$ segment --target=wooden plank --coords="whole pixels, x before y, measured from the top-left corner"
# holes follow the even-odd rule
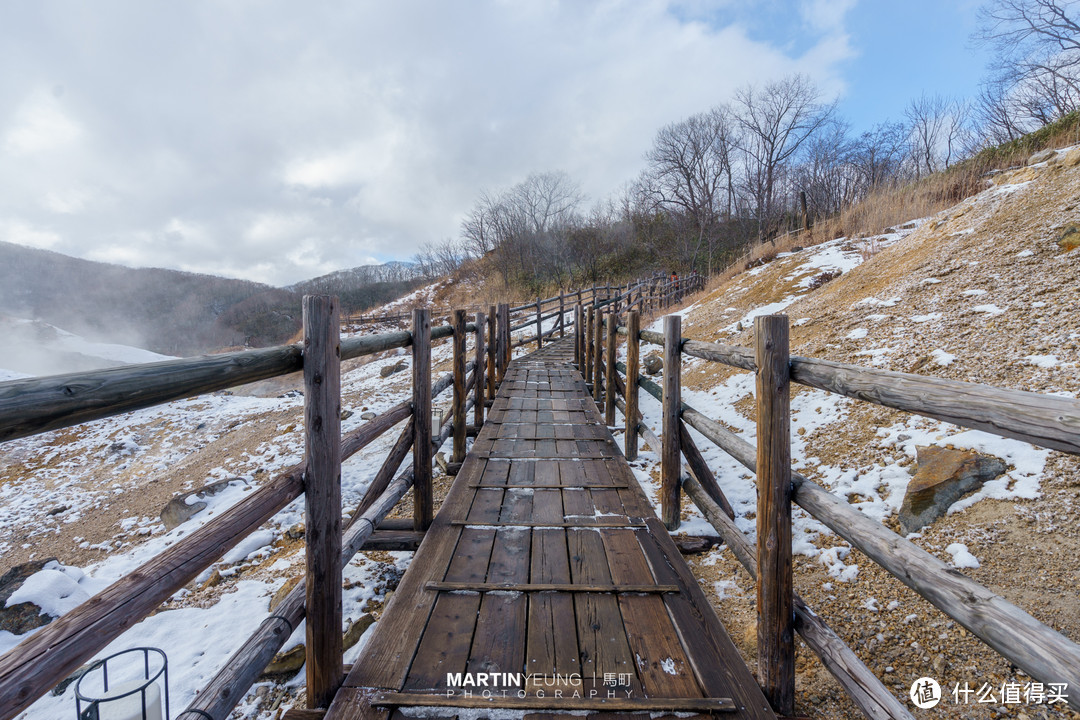
[[[627,639],[635,658],[638,677],[646,694],[651,697],[699,697],[703,695],[662,598],[657,596],[623,595],[619,597],[619,605],[623,618]],[[620,584],[654,582],[648,563],[634,533],[627,530],[601,531],[606,550],[613,583]],[[661,587],[679,587],[655,585]]]
[[[495,521],[475,522],[467,520],[459,520],[449,521],[451,526],[469,526],[497,528],[504,527],[543,528],[547,527],[556,528],[636,528],[645,527],[646,523],[637,518],[594,518],[591,522],[584,519],[572,521],[519,521],[509,522]],[[534,495],[534,511],[535,513],[536,494],[547,491],[537,491]],[[560,491],[550,491],[556,494]]]
[[[605,361],[605,426],[612,427],[615,423],[615,398],[616,394],[614,382],[616,357],[616,346],[618,317],[617,312],[607,314]]]
[[[644,712],[726,712],[733,711],[735,707],[730,698],[665,698],[547,697],[521,697],[496,695],[490,698],[485,698],[475,695],[468,697],[459,694],[447,696],[418,693],[383,693],[375,693],[371,705],[386,707],[450,707],[522,710],[537,709],[560,709],[566,711],[597,710]]]
[[[431,333],[430,312],[427,308],[415,308],[412,317],[412,370],[414,441],[413,445],[414,507],[414,529],[418,531],[427,530],[431,525],[433,514],[432,479],[432,410],[430,337]]]
[[[447,673],[462,673],[467,667],[471,642],[476,625],[480,599],[479,595],[457,594],[440,594],[429,619],[405,684],[405,690],[447,690]]]
[[[384,707],[372,707],[371,703],[372,691],[349,687],[343,687],[338,693],[326,715],[326,720],[388,720],[390,716],[390,710]]]
[[[628,644],[617,599],[614,595],[582,593],[573,595],[581,662],[581,672],[586,688],[606,692],[603,682],[605,674],[613,673],[631,676],[630,686],[619,690],[630,692],[632,696],[641,697],[641,686],[636,674],[634,659]],[[567,533],[571,575],[575,584],[611,584],[611,576],[602,538],[595,530],[576,529]]]
[[[574,608],[571,595],[564,593],[542,593],[529,595],[526,662],[525,671],[553,676],[580,672],[580,665],[576,632],[568,632],[567,621],[573,616]],[[533,582],[548,583],[569,583],[571,579],[565,530],[540,529],[533,532],[530,573]]]
[[[788,320],[783,314],[755,317],[754,328],[757,370],[756,379],[757,419],[757,476],[758,480],[757,525],[757,599],[758,675],[766,696],[778,713],[789,716],[794,714],[795,676],[791,507],[791,485]]]
[[[362,655],[362,662],[358,662],[346,680],[349,687],[377,687],[398,689],[402,686],[438,593],[423,590],[426,581],[442,579],[455,551],[462,530],[441,519],[456,513],[465,513],[473,500],[473,492],[464,487],[470,480],[478,479],[483,473],[485,462],[466,464],[443,504],[439,519],[435,521],[384,613]]]
[[[521,595],[485,594],[481,602],[477,623],[469,658],[467,672],[523,672],[526,643],[527,598]],[[527,530],[499,530],[496,535],[488,570],[487,580],[489,584],[509,584],[522,583],[528,580],[532,532]]]
[[[660,498],[662,520],[669,531],[675,531],[681,523],[680,512],[681,458],[680,440],[678,428],[681,398],[681,318],[678,314],[664,317],[663,386],[662,416],[661,481]]]
[[[465,582],[437,582],[433,581],[426,584],[425,589],[446,592],[475,592],[479,593],[502,592],[523,592],[612,593],[627,593],[658,594],[679,592],[679,587],[675,585],[641,584],[624,584],[610,583],[606,584],[574,583],[546,583],[500,582],[475,583]]]
[[[747,717],[757,720],[775,720],[776,716],[716,615],[692,573],[659,519],[647,519],[648,530],[636,530],[638,541],[658,582],[678,584],[682,592],[663,596],[664,600],[696,677],[706,696],[713,697],[720,696],[731,697],[739,711]]]
[[[342,634],[342,573],[341,546],[342,538],[340,416],[340,324],[337,298],[308,295],[303,298],[305,455],[308,467],[305,474],[306,560],[306,677],[309,708],[329,707],[343,677]]]

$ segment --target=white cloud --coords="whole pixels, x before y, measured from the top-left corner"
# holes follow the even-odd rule
[[[78,140],[82,134],[82,128],[77,122],[66,114],[59,100],[52,94],[41,90],[37,90],[24,99],[15,111],[8,127],[3,136],[2,147],[7,154],[18,157],[60,150]]]
[[[33,226],[49,227],[53,246],[61,252],[134,264],[196,269],[285,284],[322,272],[383,259],[408,258],[423,242],[457,235],[459,222],[481,189],[503,187],[538,171],[563,170],[581,182],[590,198],[601,199],[636,175],[658,127],[729,98],[736,87],[796,72],[808,73],[830,95],[843,91],[840,65],[852,55],[842,28],[849,2],[799,1],[808,23],[798,50],[766,41],[736,20],[753,6],[745,0],[558,2],[447,2],[353,3],[336,0],[224,4],[207,0],[166,4],[57,2],[17,4],[0,25],[6,67],[0,78],[0,97],[22,98],[10,116],[0,115],[0,217],[18,217]]]

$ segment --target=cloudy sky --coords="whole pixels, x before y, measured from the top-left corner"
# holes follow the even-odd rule
[[[6,2],[0,10],[0,240],[131,266],[157,266],[246,278],[281,285],[346,267],[408,257],[425,241],[457,236],[460,222],[480,190],[510,186],[532,172],[563,170],[579,181],[591,200],[603,199],[637,174],[656,128],[730,98],[734,88],[800,71],[810,76],[859,130],[901,113],[909,98],[923,91],[972,95],[986,59],[967,45],[978,3],[971,0],[595,0],[305,0],[63,1]]]

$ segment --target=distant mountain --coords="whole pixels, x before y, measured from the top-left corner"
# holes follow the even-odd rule
[[[333,294],[341,297],[343,312],[356,312],[393,299],[413,289],[419,276],[409,263],[391,263],[343,270],[281,289],[250,281],[155,268],[133,268],[79,259],[54,252],[0,242],[0,313],[46,322],[93,341],[119,343],[170,355],[191,355],[236,346],[265,346],[286,342],[301,329],[301,297],[308,293]]]
[[[343,312],[352,313],[389,302],[413,290],[423,279],[416,265],[409,263],[391,262],[381,265],[361,266],[335,272],[295,284],[287,288],[301,294],[330,294],[340,297]]]

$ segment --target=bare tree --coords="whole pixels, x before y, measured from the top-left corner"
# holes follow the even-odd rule
[[[718,215],[725,210],[727,215],[731,215],[734,199],[734,186],[731,160],[735,145],[735,130],[730,110],[723,105],[666,126],[658,132],[646,157],[649,164],[641,186],[659,205],[677,209],[691,217],[697,232],[689,264],[695,265],[703,244],[708,246],[708,269],[711,274],[713,231]]]
[[[967,119],[969,115],[969,107],[967,103],[937,95],[931,96],[924,94],[910,102],[905,112],[909,125],[911,147],[917,175],[933,173],[948,167],[963,154],[963,149],[969,145]]]
[[[805,75],[793,75],[782,80],[767,84],[763,87],[747,86],[735,93],[738,106],[737,117],[743,129],[741,147],[746,157],[746,178],[747,188],[754,201],[760,236],[764,240],[767,225],[775,220],[777,208],[776,192],[781,171],[809,138],[831,118],[835,110],[835,104],[821,104],[819,91]]]
[[[1041,125],[1051,122],[1080,107],[1080,3],[1075,0],[990,0],[979,12],[979,29],[975,35],[976,41],[992,48],[995,53],[991,91],[998,101],[988,108],[980,101],[981,111],[993,110],[993,128],[1000,131],[1012,125],[1033,122]],[[1008,122],[1002,122],[1000,115],[1003,110],[1009,112]]]

